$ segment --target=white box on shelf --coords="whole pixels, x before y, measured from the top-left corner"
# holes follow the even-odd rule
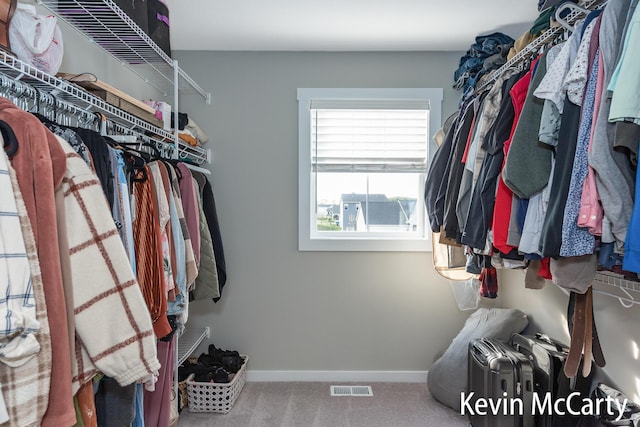
[[[171,118],[172,110],[171,105],[163,101],[144,100],[144,103],[150,106],[155,109],[156,113],[156,117],[163,122],[163,129],[168,131],[172,129],[171,124]]]

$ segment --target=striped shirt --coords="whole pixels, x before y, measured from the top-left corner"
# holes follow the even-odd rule
[[[25,246],[30,273],[31,284],[34,296],[36,320],[40,323],[40,330],[34,334],[40,346],[40,351],[23,365],[14,368],[0,363],[0,383],[9,416],[8,426],[17,427],[41,425],[49,400],[50,381],[52,372],[52,355],[51,338],[45,298],[44,287],[34,235],[17,179],[16,172],[9,165],[10,186],[2,186],[3,190],[12,189],[19,219],[19,225]]]
[[[41,328],[36,318],[36,310],[33,290],[31,280],[31,274],[14,194],[12,189],[8,166],[8,160],[3,150],[0,156],[0,185],[3,195],[0,199],[0,360],[11,366],[16,366],[24,363],[40,349],[33,334]]]

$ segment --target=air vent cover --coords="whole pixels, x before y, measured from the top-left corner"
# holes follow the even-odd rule
[[[373,396],[372,390],[370,386],[350,386],[332,385],[330,388],[331,396]]]

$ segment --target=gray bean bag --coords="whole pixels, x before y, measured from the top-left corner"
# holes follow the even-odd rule
[[[522,332],[528,324],[528,320],[526,314],[516,309],[479,308],[467,320],[463,328],[453,340],[445,352],[432,366],[428,373],[427,383],[430,391],[434,398],[443,404],[459,412],[460,408],[460,394],[467,391],[468,354],[468,347],[470,342],[476,339],[484,337],[493,337],[507,342],[512,334]]]

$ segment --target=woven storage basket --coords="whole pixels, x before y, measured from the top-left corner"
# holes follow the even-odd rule
[[[246,381],[246,369],[249,358],[247,355],[241,355],[244,362],[241,368],[229,383],[205,383],[193,381],[194,373],[186,380],[188,396],[188,407],[190,412],[212,412],[225,414],[229,412],[240,393]]]

